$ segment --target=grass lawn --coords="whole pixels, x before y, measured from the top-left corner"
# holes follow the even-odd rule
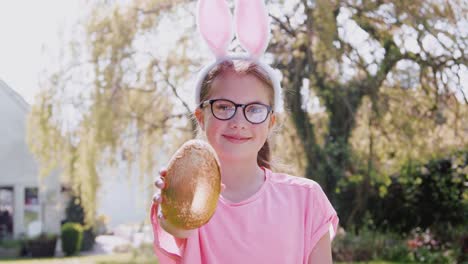
[[[11,260],[0,259],[0,262],[7,264],[7,263],[16,264],[55,264],[114,264],[151,264],[158,264],[156,257],[152,258],[146,257],[134,257],[129,253],[127,254],[98,255],[96,256],[80,256],[57,258],[52,258],[29,259],[24,258],[22,259],[9,259]]]
[[[407,264],[407,262],[395,262],[387,261],[383,261],[375,260],[377,261],[361,262],[335,262],[338,264]]]

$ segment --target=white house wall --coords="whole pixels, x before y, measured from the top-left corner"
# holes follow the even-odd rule
[[[0,79],[0,186],[14,186],[14,234],[17,236],[28,231],[24,229],[24,187],[39,187],[38,170],[37,164],[26,144],[26,118],[29,111],[29,106],[23,99],[4,83]],[[98,202],[97,215],[103,214],[110,217],[110,228],[115,227],[121,224],[130,223],[140,223],[149,219],[149,210],[151,193],[155,190],[152,183],[154,176],[147,176],[143,183],[139,182],[138,175],[138,169],[134,167],[129,170],[125,161],[120,161],[117,168],[104,168],[100,170],[101,180],[100,190],[98,192]],[[58,173],[54,173],[44,179],[39,190],[39,201],[41,205],[42,215],[39,216],[42,221],[42,231],[54,233],[60,233],[60,222],[64,217],[65,208],[68,198],[65,194],[60,192],[60,181]],[[159,163],[156,168],[167,162],[167,158],[161,150],[155,150],[155,155],[158,159]]]
[[[27,118],[30,108],[23,98],[16,93],[1,80],[0,81],[0,186],[12,186],[14,189],[14,215],[13,219],[14,223],[13,230],[15,237],[26,232],[24,225],[24,210],[25,188],[32,187],[39,187],[38,170],[37,163],[30,152],[26,143],[26,124]],[[43,189],[39,188],[39,203],[47,201],[44,206],[45,213],[39,217],[43,219],[43,226],[42,231],[58,233],[60,225],[60,219],[63,215],[57,205],[60,201],[60,186],[58,175],[55,174],[44,179]]]

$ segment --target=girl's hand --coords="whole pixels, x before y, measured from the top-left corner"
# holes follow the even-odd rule
[[[180,238],[177,241],[178,244],[183,242],[180,239],[186,238],[193,234],[195,230],[186,230],[177,228],[167,222],[162,212],[161,206],[158,206],[164,202],[162,198],[161,192],[166,186],[164,179],[167,173],[167,169],[163,168],[159,171],[160,177],[154,181],[154,185],[156,189],[155,193],[153,196],[153,204],[157,204],[157,213],[158,221],[160,225],[164,230],[172,235],[177,238]]]
[[[159,204],[163,203],[162,202],[162,197],[161,192],[166,186],[165,187],[164,177],[166,176],[167,172],[168,171],[164,168],[162,168],[159,172],[160,177],[156,178],[154,182],[154,185],[156,189],[155,193],[153,196],[153,203],[158,205],[158,219],[162,219],[163,217]]]

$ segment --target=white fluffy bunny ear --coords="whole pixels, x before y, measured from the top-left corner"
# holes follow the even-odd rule
[[[270,25],[269,17],[263,0],[236,0],[235,21],[237,37],[242,47],[253,57],[258,58],[262,56],[266,49],[269,41]]]
[[[227,55],[227,49],[233,38],[233,27],[232,16],[225,0],[199,0],[197,9],[198,11],[197,22],[200,33],[210,48],[218,59]]]

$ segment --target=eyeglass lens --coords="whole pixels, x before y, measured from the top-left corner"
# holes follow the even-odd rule
[[[267,117],[269,111],[267,106],[261,104],[253,103],[252,104],[248,104],[243,108],[245,118],[252,123],[260,123],[264,121]],[[212,111],[215,117],[222,120],[226,120],[232,118],[237,110],[236,105],[232,102],[225,100],[218,100],[213,102],[212,107]]]

